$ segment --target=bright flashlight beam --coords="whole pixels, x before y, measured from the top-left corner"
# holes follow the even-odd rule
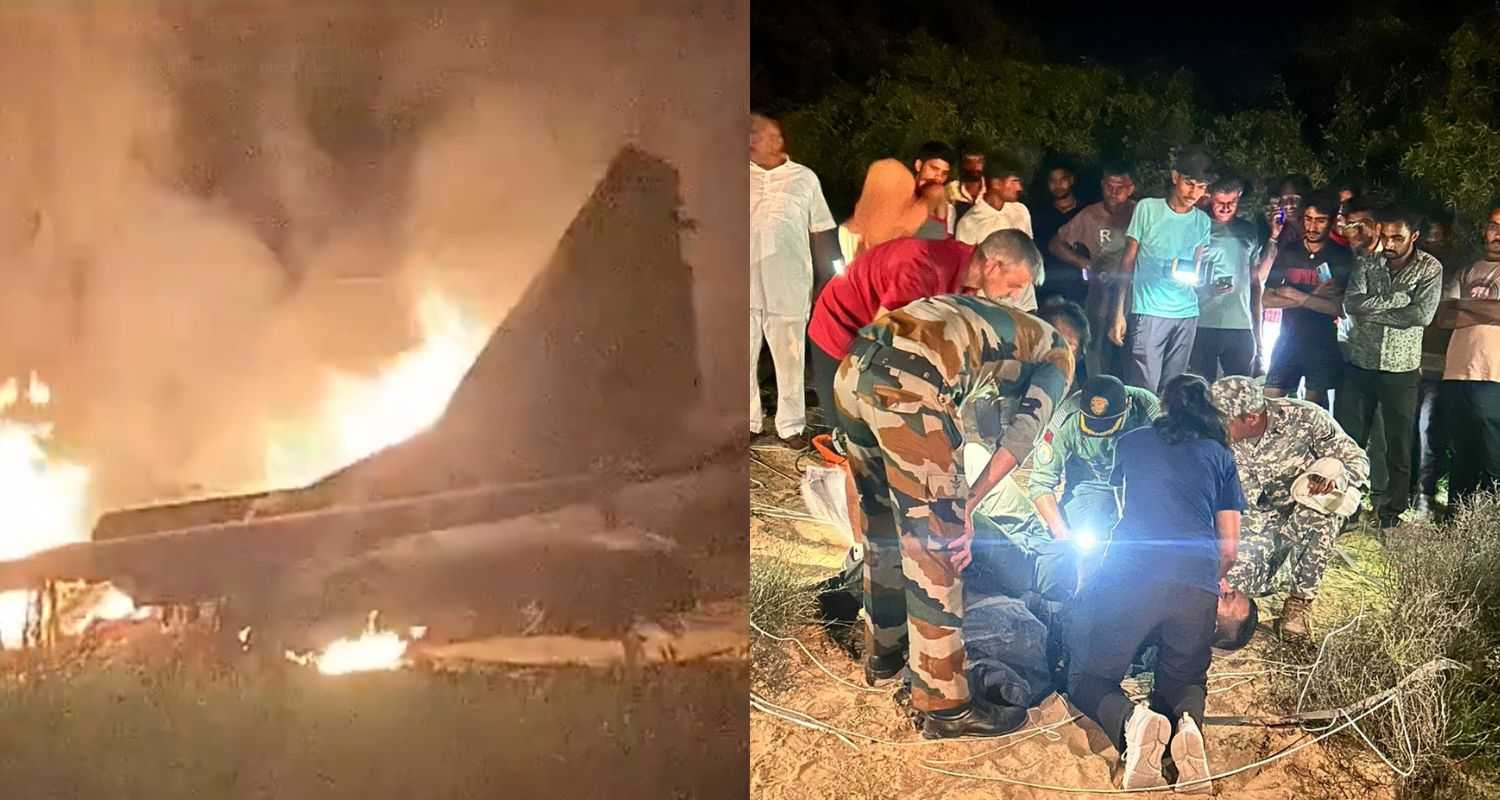
[[[1081,531],[1075,534],[1074,539],[1075,547],[1082,552],[1087,552],[1092,550],[1098,545],[1098,539],[1091,531]]]

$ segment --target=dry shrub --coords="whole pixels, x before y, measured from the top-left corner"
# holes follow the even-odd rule
[[[770,552],[752,554],[748,604],[750,618],[763,632],[779,637],[790,637],[815,620],[817,609],[816,595],[805,571],[774,547]],[[785,690],[790,684],[790,648],[752,628],[750,632],[752,672],[752,685],[758,692],[773,693]]]
[[[1343,619],[1322,622],[1327,633],[1310,648],[1283,644],[1283,660],[1314,664],[1311,673],[1286,674],[1272,689],[1287,711],[1349,707],[1400,684],[1394,701],[1360,720],[1349,743],[1360,744],[1362,735],[1404,776],[1403,791],[1412,797],[1486,797],[1484,784],[1500,778],[1500,588],[1500,494],[1478,496],[1458,509],[1452,520],[1440,525],[1423,523],[1387,538],[1382,566],[1370,576],[1379,598],[1347,611]],[[1435,663],[1444,665],[1427,679],[1405,680],[1415,671]]]

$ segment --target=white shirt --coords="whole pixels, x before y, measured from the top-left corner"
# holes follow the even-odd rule
[[[809,314],[814,276],[809,235],[835,228],[834,220],[821,190],[820,183],[813,170],[789,160],[769,171],[750,163],[750,308],[777,315],[805,317]]]
[[[976,246],[991,234],[999,230],[1016,229],[1033,236],[1031,216],[1027,207],[1019,202],[1004,203],[1002,209],[996,210],[981,196],[957,224],[956,237],[959,241]],[[1034,286],[1028,284],[1014,304],[1031,313],[1038,308]]]

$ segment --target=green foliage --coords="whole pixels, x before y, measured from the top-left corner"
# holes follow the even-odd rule
[[[1138,163],[1137,181],[1146,195],[1165,192],[1171,148],[1199,140],[1220,149],[1228,164],[1252,176],[1289,171],[1323,174],[1317,159],[1300,138],[1301,119],[1288,105],[1221,116],[1206,113],[1197,101],[1193,79],[1186,71],[1134,80],[1106,67],[1047,64],[985,57],[945,46],[918,32],[904,55],[862,88],[837,86],[816,102],[789,112],[782,119],[795,156],[819,172],[831,205],[844,211],[851,209],[869,162],[884,157],[907,158],[924,140],[977,141],[990,152],[1017,158],[1034,171],[1048,154],[1065,154],[1087,161],[1119,156]]]
[[[1164,194],[1171,148],[1189,142],[1202,142],[1227,167],[1262,185],[1285,173],[1305,173],[1319,183],[1341,176],[1357,177],[1378,192],[1420,204],[1452,208],[1471,231],[1500,192],[1500,11],[1472,15],[1442,47],[1413,47],[1414,29],[1393,15],[1375,15],[1361,23],[1362,36],[1320,40],[1304,54],[1309,70],[1329,77],[1314,93],[1303,80],[1295,104],[1284,87],[1274,87],[1267,105],[1220,114],[1204,107],[1189,72],[1135,76],[1098,64],[1066,65],[994,55],[1004,48],[948,47],[919,32],[894,49],[898,54],[884,71],[858,86],[837,85],[816,101],[790,111],[784,120],[794,156],[820,173],[830,204],[841,214],[853,208],[868,163],[883,156],[905,159],[924,141],[969,139],[1037,168],[1049,154],[1065,154],[1086,162],[1121,156],[1138,163],[1137,183],[1143,196]],[[1328,110],[1311,125],[1300,107]]]
[[[1401,169],[1408,176],[1421,182],[1471,224],[1483,219],[1500,193],[1500,114],[1494,106],[1500,94],[1500,44],[1494,37],[1500,30],[1500,15],[1493,14],[1466,22],[1452,37],[1446,56],[1446,85],[1421,116],[1421,138],[1409,146],[1401,160]]]
[[[1309,668],[1277,673],[1270,685],[1272,699],[1288,710],[1346,708],[1399,686],[1394,702],[1360,719],[1360,733],[1344,740],[1350,744],[1366,743],[1409,774],[1401,781],[1401,797],[1480,797],[1482,789],[1500,790],[1500,671],[1500,561],[1499,494],[1482,494],[1461,505],[1452,520],[1444,524],[1420,523],[1413,530],[1388,536],[1383,546],[1358,548],[1359,537],[1344,537],[1340,546],[1355,557],[1358,571],[1333,565],[1325,576],[1315,619],[1316,643],[1281,642],[1271,655],[1276,661],[1308,663]]]
[[[798,567],[785,546],[752,555],[748,599],[751,620],[770,637],[794,637],[802,627],[814,621],[818,611],[816,596],[812,588],[813,580],[804,569]],[[789,688],[792,680],[788,650],[783,643],[751,630],[752,689],[773,695]]]

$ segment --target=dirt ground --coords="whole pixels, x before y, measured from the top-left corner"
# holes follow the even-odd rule
[[[848,736],[850,743],[761,711],[751,712],[751,796],[765,800],[816,798],[922,799],[1097,797],[1118,794],[1114,751],[1095,724],[1073,719],[1078,712],[1056,694],[1032,710],[1028,727],[1004,739],[927,743],[909,726],[886,691],[864,688],[859,667],[816,626],[807,626],[796,636],[822,665],[845,682],[836,681],[793,644],[787,644],[787,675],[779,675],[765,700],[795,715],[800,712],[835,727],[883,740],[879,743]],[[811,579],[829,576],[841,566],[845,550],[834,528],[796,516],[806,513],[796,480],[808,460],[781,448],[761,446],[751,451],[751,567],[773,558],[793,565]],[[1214,796],[1239,800],[1282,800],[1286,798],[1394,798],[1393,777],[1373,756],[1337,738],[1302,748],[1289,756],[1214,783]],[[1216,661],[1210,675],[1209,716],[1278,712],[1263,699],[1264,664],[1256,660],[1260,650],[1254,645],[1242,654]],[[1296,730],[1209,725],[1206,732],[1212,768],[1218,774],[1252,764],[1312,736]]]

